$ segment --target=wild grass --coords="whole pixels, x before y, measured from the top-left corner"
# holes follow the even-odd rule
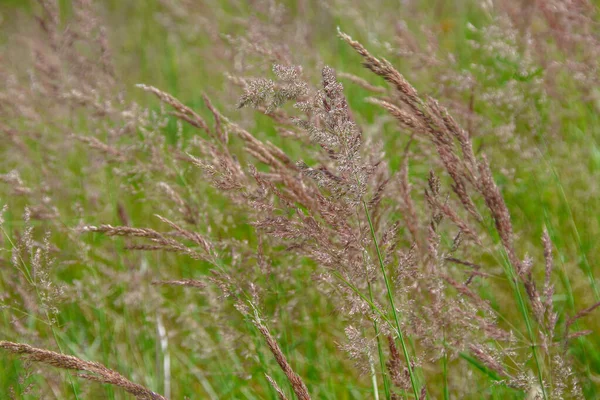
[[[403,2],[401,7],[392,2],[233,2],[154,0],[141,3],[44,0],[1,5],[0,111],[0,207],[0,316],[0,392],[6,398],[171,398],[386,399],[485,398],[544,399],[597,398],[600,369],[597,274],[600,199],[598,191],[598,51],[600,47],[597,6],[586,1],[498,2]]]

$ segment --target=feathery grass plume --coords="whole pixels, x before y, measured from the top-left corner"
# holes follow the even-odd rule
[[[159,394],[153,392],[143,386],[130,381],[117,372],[106,367],[100,363],[85,361],[76,357],[34,347],[26,344],[16,343],[5,341],[0,341],[0,348],[8,352],[30,361],[37,362],[62,369],[87,372],[78,374],[78,377],[89,380],[112,385],[119,387],[141,400],[168,400]]]
[[[238,109],[251,104],[254,107],[261,106],[265,106],[265,113],[268,114],[283,105],[286,101],[299,98],[305,96],[308,91],[308,86],[301,78],[302,68],[293,66],[289,67],[281,65],[273,65],[273,72],[278,78],[277,83],[268,79],[262,78],[246,81],[245,93],[242,95],[238,104]]]
[[[184,199],[172,186],[165,182],[159,182],[158,187],[163,190],[165,194],[172,202],[178,206],[177,210],[183,217],[185,222],[192,225],[196,225],[198,223],[197,218],[198,211],[194,205]]]
[[[403,367],[404,362],[402,361],[402,357],[399,352],[394,339],[388,335],[387,340],[389,348],[389,359],[386,365],[389,375],[394,386],[403,391],[410,390],[411,384],[407,369]],[[398,396],[395,393],[394,396]]]
[[[502,378],[506,378],[510,375],[507,373],[505,368],[499,360],[492,354],[491,349],[483,349],[480,345],[472,344],[470,347],[471,354],[475,357],[486,367],[498,374]]]
[[[0,181],[10,185],[12,191],[16,196],[23,195],[27,195],[32,193],[32,189],[28,188],[24,183],[20,176],[19,172],[17,170],[13,170],[4,174],[0,174]]]
[[[311,111],[312,114],[320,116],[325,129],[309,120],[300,121],[299,126],[310,134],[311,138],[323,148],[335,163],[330,167],[312,168],[303,163],[299,165],[306,176],[315,180],[320,187],[331,192],[332,202],[341,200],[355,207],[366,189],[359,189],[358,193],[352,193],[347,188],[354,184],[348,179],[365,176],[356,180],[365,188],[371,174],[371,166],[362,167],[359,155],[361,134],[349,112],[347,104],[331,70],[326,68],[323,71],[323,91],[318,91],[315,99],[297,103],[297,107],[304,112]],[[466,209],[479,220],[481,220],[465,190],[463,182],[470,182],[474,180],[463,178],[459,158],[453,153],[452,142],[452,134],[445,129],[444,117],[439,106],[432,102],[428,110],[435,110],[428,116],[421,112],[411,118],[416,121],[413,127],[427,130],[440,150],[440,157],[446,160],[445,164],[456,183],[454,187]],[[461,325],[442,310],[447,306],[439,288],[444,285],[442,275],[433,283],[423,284],[430,289],[435,287],[436,298],[434,307],[436,317],[429,317],[429,321],[441,327],[445,324],[438,321],[443,320],[454,325]],[[284,227],[284,219],[279,217],[256,225],[262,228],[271,227],[271,234],[278,232],[281,237],[292,241],[302,237],[299,230],[290,230],[289,226]],[[438,210],[444,208],[441,202],[430,202],[437,211],[434,217],[434,229],[430,231],[430,242],[434,259],[438,258],[436,249],[440,238],[435,231],[435,227],[440,221],[444,214]],[[405,86],[410,84],[397,75],[389,79],[405,88],[405,94],[416,110],[418,97],[415,90],[410,90]],[[377,251],[394,315],[397,313],[381,254]],[[475,238],[473,231],[446,207],[446,214],[465,232]],[[419,397],[419,389],[415,383],[412,374],[410,361],[407,366],[415,396]],[[371,230],[371,235],[377,248],[377,240],[367,206],[365,211]],[[404,304],[403,311],[410,315],[414,315],[414,321],[423,316]],[[483,322],[474,316],[468,320],[482,322],[488,332],[492,324]],[[326,265],[331,262],[320,255],[315,259]],[[419,334],[427,332],[426,326],[414,327]],[[376,69],[394,74],[390,64],[385,68]],[[397,317],[394,331],[401,332],[400,324]],[[462,308],[457,302],[449,309],[458,310]],[[434,343],[436,339],[429,331],[426,335]],[[260,105],[264,99],[259,95],[255,105]],[[323,243],[321,235],[313,236],[318,242]],[[411,286],[416,279],[407,274]],[[340,173],[331,172],[331,168],[336,168]],[[408,360],[408,356],[404,343],[403,350]],[[433,192],[438,195],[439,189],[434,187]],[[340,265],[339,260],[334,267],[339,269]],[[339,152],[339,148],[351,151]],[[500,334],[495,337],[507,337]]]
[[[215,263],[215,257],[211,244],[198,233],[189,231],[182,228],[163,217],[156,216],[163,222],[174,228],[175,232],[164,234],[152,229],[146,228],[137,228],[126,226],[113,226],[109,225],[93,226],[85,226],[81,229],[85,232],[92,232],[101,233],[110,236],[132,237],[149,239],[153,245],[141,244],[128,245],[130,249],[143,250],[160,250],[179,253],[187,255],[195,259],[200,259]],[[168,236],[181,237],[191,242],[200,247],[200,251],[190,247]]]
[[[572,0],[564,1],[549,0],[539,3],[530,3],[523,9],[522,5],[512,1],[498,2],[498,9],[504,13],[505,19],[504,25],[513,30],[517,31],[520,47],[527,49],[533,58],[550,71],[549,75],[545,80],[547,85],[556,85],[556,75],[559,69],[566,68],[570,71],[578,85],[579,90],[586,92],[596,85],[598,81],[597,73],[598,67],[598,44],[600,40],[600,31],[597,25],[597,7],[593,2]],[[567,58],[562,65],[556,65],[550,66],[551,62],[543,52],[554,51],[558,48]]]
[[[365,336],[365,333],[360,331],[356,326],[350,325],[345,328],[344,332],[347,339],[347,342],[340,345],[340,348],[347,353],[349,357],[354,363],[356,368],[361,374],[366,375],[370,373],[373,363],[373,355],[377,353],[374,349],[375,341]]]
[[[436,148],[439,156],[448,174],[454,182],[453,190],[458,197],[465,211],[478,222],[482,220],[467,189],[467,183],[471,186],[473,191],[481,195],[495,222],[495,227],[510,263],[509,279],[515,279],[514,290],[527,330],[531,343],[531,349],[536,365],[538,380],[537,384],[544,398],[548,397],[549,382],[545,382],[543,376],[547,372],[535,344],[536,336],[528,309],[523,302],[519,285],[522,284],[526,292],[534,319],[542,326],[554,328],[555,321],[549,321],[549,326],[545,326],[544,316],[546,312],[532,274],[533,260],[520,261],[515,250],[513,227],[510,214],[500,191],[495,182],[486,157],[482,156],[481,161],[477,161],[469,137],[457,124],[447,111],[434,99],[428,98],[424,101],[415,89],[386,60],[382,61],[372,56],[362,45],[343,33],[339,32],[340,37],[356,50],[363,58],[364,66],[383,78],[395,87],[406,110],[385,100],[370,100],[385,109],[416,134],[428,136]],[[437,231],[442,216],[449,218],[463,233],[471,237],[480,244],[478,236],[452,209],[438,200],[438,190],[430,183],[431,193],[426,192],[426,196],[431,207],[435,210],[428,236],[429,252],[434,259],[438,258],[439,238]],[[445,279],[461,293],[476,300],[479,296],[451,279]],[[551,273],[551,259],[549,259],[548,241],[545,239],[546,275]],[[543,329],[547,332],[539,334],[546,343],[550,341],[548,329]],[[550,295],[549,277],[546,277],[546,290]],[[458,155],[455,140],[462,152],[462,158]],[[481,360],[485,360],[478,350],[475,355]],[[470,350],[481,349],[471,345]],[[548,346],[544,345],[545,352],[549,353]],[[497,361],[493,369],[499,370]]]
[[[553,304],[552,297],[554,293],[554,287],[551,282],[551,276],[554,266],[554,261],[552,251],[552,242],[546,228],[543,229],[542,241],[544,246],[545,272],[545,276],[543,288],[543,293],[545,300],[544,305],[546,316],[549,320],[554,319],[554,323],[549,326],[549,330],[553,332],[553,326],[556,321],[553,315]]]
[[[309,133],[311,139],[325,150],[331,161],[332,167],[336,168],[336,174],[324,166],[318,169],[310,168],[304,163],[297,164],[305,176],[312,179],[322,188],[330,191],[331,201],[340,201],[354,208],[358,207],[362,203],[368,222],[371,227],[371,235],[375,241],[375,236],[367,205],[363,199],[368,181],[373,172],[374,168],[363,162],[360,153],[362,142],[362,134],[351,115],[346,99],[343,93],[343,87],[337,80],[333,69],[326,67],[322,69],[322,90],[318,91],[312,99],[297,102],[296,107],[308,115],[312,114],[317,117],[316,121],[296,119],[297,125]],[[381,269],[383,273],[396,322],[395,330],[401,335],[397,312],[393,303],[390,285],[383,264],[382,256],[377,249]],[[265,98],[258,92],[253,106],[260,106],[265,102]],[[352,261],[355,266],[345,272],[350,271],[360,265],[360,260]],[[410,364],[408,367],[412,382],[414,380]],[[332,222],[332,218],[328,214],[326,222]],[[374,322],[375,330],[378,335],[377,322]],[[325,261],[321,255],[316,260]],[[319,235],[319,241],[323,243],[323,238]],[[403,349],[407,358],[405,343]],[[356,249],[360,248],[363,244],[359,244]],[[292,238],[288,233],[286,238]],[[383,354],[379,351],[380,359]],[[325,216],[321,210],[320,215]],[[364,264],[364,251],[362,256]],[[367,364],[372,364],[368,359]],[[290,97],[283,95],[279,97]],[[298,97],[295,93],[293,97]]]
[[[517,275],[523,279],[527,272],[516,254],[514,247],[514,238],[512,225],[509,212],[507,208],[502,195],[495,182],[487,160],[484,155],[482,161],[478,164],[481,184],[481,192],[484,197],[487,206],[493,215],[497,231],[508,256],[509,260]]]
[[[436,148],[441,161],[454,181],[453,190],[457,195],[464,207],[476,220],[480,221],[481,217],[467,191],[466,182],[474,183],[473,176],[476,172],[469,169],[474,167],[472,147],[467,145],[466,134],[454,122],[448,115],[447,111],[440,106],[435,99],[428,98],[426,101],[420,98],[415,88],[386,60],[381,61],[374,57],[359,43],[355,41],[349,36],[339,31],[340,37],[356,50],[364,59],[364,66],[393,85],[401,95],[400,100],[409,109],[405,111],[396,105],[382,99],[372,99],[371,102],[381,106],[385,109],[399,121],[419,135],[429,136]],[[462,148],[466,153],[464,157],[471,161],[471,165],[462,161],[454,151],[453,140],[458,137],[463,144]]]
[[[291,249],[311,258],[326,267],[341,271],[349,277],[366,276],[370,282],[369,264],[365,270],[364,241],[355,228],[366,221],[360,219],[348,222],[348,205],[356,207],[369,189],[376,166],[362,160],[362,133],[351,115],[346,99],[332,69],[326,68],[322,71],[322,89],[306,100],[306,87],[300,80],[298,68],[287,68],[276,72],[280,82],[264,80],[248,86],[240,104],[253,106],[283,125],[293,121],[319,145],[325,156],[321,166],[313,168],[302,162],[295,164],[281,149],[258,140],[252,133],[224,117],[205,99],[207,106],[215,117],[215,130],[196,124],[218,143],[201,142],[204,153],[210,157],[208,162],[189,154],[187,160],[198,166],[211,177],[215,186],[227,191],[241,203],[250,201],[256,210],[267,211],[258,216],[254,226],[273,237],[292,243]],[[516,255],[510,217],[508,210],[485,161],[477,162],[468,136],[434,99],[422,100],[410,85],[393,67],[370,56],[366,56],[373,71],[384,75],[403,95],[404,107],[386,100],[376,101],[418,134],[423,134],[432,141],[446,170],[454,182],[453,189],[466,213],[478,223],[482,220],[470,196],[469,189],[482,195],[496,222],[496,227],[513,266],[525,287],[539,321],[540,297],[531,278],[531,263],[521,262]],[[402,294],[409,295],[412,287],[425,289],[431,293],[430,303],[420,309],[411,309],[409,302],[401,306],[411,322],[422,319],[422,314],[431,314],[427,319],[436,329],[427,329],[425,325],[417,323],[408,329],[434,349],[435,337],[450,326],[458,332],[461,328],[478,326],[491,336],[493,323],[476,315],[471,306],[480,307],[482,303],[476,294],[463,285],[439,272],[442,255],[440,226],[445,217],[466,236],[472,238],[476,245],[481,243],[475,229],[443,199],[438,183],[433,179],[426,195],[432,214],[427,234],[431,258],[428,263],[429,272],[438,274],[428,282],[422,282],[418,268],[408,269],[397,274],[411,283]],[[223,137],[223,131],[234,133],[246,146],[246,152],[269,168],[269,172],[260,172],[254,167],[245,169],[221,147],[228,142]],[[287,100],[296,100],[297,109],[308,115],[307,119],[290,118],[274,109]],[[163,101],[179,110],[176,116],[184,120],[194,113],[171,96],[153,91]],[[378,213],[385,191],[385,185],[378,184],[373,194],[372,206]],[[179,235],[203,247],[193,234],[167,222]],[[365,212],[376,248],[376,233],[365,202]],[[451,287],[459,293],[460,301],[447,298],[445,292]],[[462,347],[468,344],[470,337],[453,338]],[[378,249],[383,278],[387,279],[383,258]],[[170,243],[171,251],[184,253],[186,249]],[[467,317],[461,322],[449,314],[448,310]],[[352,309],[369,309],[355,299]],[[404,177],[403,191],[408,194],[409,181]],[[253,178],[256,190],[248,188],[249,177]],[[160,249],[160,246],[136,246],[140,249]],[[458,248],[461,235],[457,235],[452,249]],[[396,247],[389,246],[392,261]],[[494,338],[507,338],[501,333],[494,333]],[[487,314],[494,311],[484,306]],[[307,210],[298,210],[298,203]],[[166,240],[155,236],[151,240]],[[385,177],[379,182],[390,182]],[[407,362],[409,372],[413,365]],[[420,389],[414,387],[416,396]],[[467,283],[476,275],[471,274]]]
[[[86,144],[91,148],[99,151],[107,155],[109,158],[114,160],[114,162],[124,162],[127,160],[127,156],[120,150],[114,147],[102,142],[98,139],[94,137],[89,137],[76,135],[72,135],[72,138]]]
[[[403,101],[404,101],[413,108],[413,111],[417,111],[421,101],[415,88],[407,82],[403,75],[398,72],[387,60],[380,60],[373,56],[358,42],[354,40],[348,35],[344,33],[338,28],[338,33],[340,37],[352,47],[363,57],[363,65],[377,75],[381,76],[388,82],[395,87],[396,90],[403,95]]]
[[[50,240],[50,233],[45,232],[41,244],[36,238],[34,226],[31,217],[31,211],[26,207],[23,218],[24,228],[21,234],[10,235],[3,223],[3,219],[0,216],[0,231],[7,246],[2,249],[11,252],[10,264],[13,268],[6,271],[11,278],[11,285],[6,290],[5,294],[6,300],[12,297],[12,301],[5,304],[25,315],[35,316],[46,323],[52,330],[56,324],[59,311],[59,306],[65,299],[65,286],[55,281],[57,262],[55,258],[56,250]],[[2,214],[9,209],[6,205],[1,210]]]
[[[418,218],[415,204],[411,196],[412,187],[409,180],[409,151],[410,141],[405,150],[403,162],[398,176],[400,196],[402,200],[403,216],[406,225],[412,237],[412,240],[420,251],[422,251],[423,244],[418,225]]]

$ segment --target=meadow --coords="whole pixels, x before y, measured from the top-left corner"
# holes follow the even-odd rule
[[[595,399],[600,397],[600,243],[600,4],[591,0],[390,1],[160,0],[3,0],[0,9],[0,399]]]

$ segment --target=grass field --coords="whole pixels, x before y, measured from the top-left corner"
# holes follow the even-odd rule
[[[464,399],[594,399],[600,397],[600,271],[600,28],[597,2],[583,0],[511,1],[310,1],[68,0],[4,1],[0,10],[0,398],[113,399],[286,399]]]

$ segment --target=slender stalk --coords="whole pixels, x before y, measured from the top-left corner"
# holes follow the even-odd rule
[[[380,363],[382,374],[382,378],[386,395],[386,399],[391,399],[391,394],[388,380],[385,367],[384,356],[380,338],[380,333],[377,321],[373,319],[373,324],[376,336],[378,351],[378,355]],[[378,397],[377,389],[377,384],[375,371],[373,368],[373,379],[375,387],[375,396]],[[368,285],[370,301],[374,304],[373,300],[372,287],[369,281]]]
[[[450,398],[449,388],[448,383],[448,357],[447,352],[445,349],[442,361],[443,365],[443,378],[444,384],[443,388],[444,400],[449,400]],[[446,347],[445,330],[444,333],[444,350]]]
[[[407,346],[402,331],[400,327],[399,318],[395,305],[390,281],[387,275],[384,264],[382,255],[377,241],[375,232],[366,202],[362,200],[363,206],[369,225],[373,241],[375,246],[380,267],[385,282],[388,299],[391,305],[398,336],[403,352],[406,361],[412,388],[416,399],[419,399],[419,390],[411,364]]]
[[[379,400],[379,396],[377,378],[375,368],[372,362],[370,360],[370,366],[372,381],[374,397],[375,400]]]
[[[383,350],[381,342],[380,333],[377,320],[374,317],[373,321],[373,325],[376,337],[377,342],[378,354],[384,387],[384,390],[386,395],[386,399],[391,399],[391,393],[389,385],[389,381],[386,372],[386,368],[384,358]],[[374,299],[372,285],[370,280],[367,265],[367,261],[363,250],[363,264],[365,268],[365,277],[366,277],[369,295],[369,298],[372,304],[371,308],[374,313],[375,311],[374,306]],[[372,369],[373,376],[374,394],[378,399],[377,386],[378,388],[375,372],[373,368]],[[359,226],[362,236],[362,227],[360,223],[360,218],[356,218],[359,222]],[[357,217],[358,215],[358,209],[357,211]]]

